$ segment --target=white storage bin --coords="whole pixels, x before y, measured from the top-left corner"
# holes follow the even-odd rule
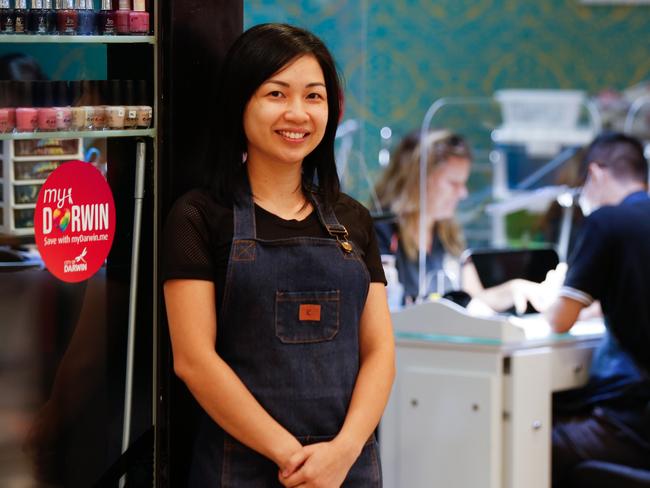
[[[503,121],[503,127],[571,129],[577,126],[581,108],[585,98],[585,92],[576,90],[524,89],[506,89],[495,92],[495,99],[500,103]]]

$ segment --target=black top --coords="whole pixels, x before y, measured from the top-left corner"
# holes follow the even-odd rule
[[[404,286],[404,301],[409,302],[417,298],[419,293],[419,264],[418,259],[412,260],[407,256],[398,238],[398,230],[396,221],[383,221],[374,223],[377,235],[380,254],[395,255],[395,264],[398,274],[399,282]],[[426,294],[435,293],[443,294],[454,288],[451,280],[444,271],[443,261],[444,263],[445,250],[440,240],[434,234],[433,250],[426,257],[425,269],[426,275],[425,279],[427,287]],[[439,284],[445,287],[443,291],[438,289]],[[444,279],[444,283],[439,283],[440,278]]]
[[[162,260],[162,279],[193,279],[214,281],[217,291],[217,308],[221,307],[225,278],[233,234],[233,209],[216,202],[205,190],[192,190],[177,200],[168,215],[165,227]],[[348,239],[353,242],[360,251],[369,272],[371,281],[386,283],[370,215],[366,208],[347,195],[341,194],[333,209],[340,223],[345,226],[349,234]],[[257,238],[269,240],[296,237],[330,237],[320,222],[315,210],[304,220],[285,220],[255,205]]]
[[[560,295],[588,305],[595,300],[600,301],[609,335],[596,352],[593,360],[590,381],[586,391],[592,404],[603,404],[613,406],[606,412],[611,419],[637,425],[636,431],[650,429],[650,410],[645,413],[645,404],[650,408],[650,353],[650,246],[650,199],[645,192],[637,192],[628,196],[618,206],[606,206],[597,210],[585,220],[574,249],[568,261],[568,272]],[[645,433],[646,440],[650,440],[650,430]],[[633,414],[633,410],[640,412],[641,418]]]
[[[627,349],[639,364],[650,370],[650,286],[650,198],[643,191],[627,196],[620,205],[602,207],[589,216],[585,221],[575,248],[568,262],[568,270],[562,294],[588,305],[594,300],[600,301],[608,328],[620,342],[623,348]]]

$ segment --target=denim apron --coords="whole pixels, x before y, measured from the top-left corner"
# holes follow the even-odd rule
[[[347,231],[337,220],[331,208],[323,204],[314,192],[311,197],[319,219],[331,237],[326,238],[298,237],[275,240],[264,240],[256,237],[255,212],[250,190],[247,184],[233,205],[234,232],[225,285],[223,301],[217,324],[217,351],[243,382],[265,410],[304,445],[330,440],[340,431],[346,415],[359,369],[359,323],[368,292],[369,274],[356,245],[346,239]],[[191,469],[191,485],[205,487],[263,488],[281,486],[277,479],[279,468],[271,461],[245,446],[223,431],[213,422],[206,422],[199,435]],[[381,487],[381,473],[376,440],[371,436],[344,482],[343,487]]]

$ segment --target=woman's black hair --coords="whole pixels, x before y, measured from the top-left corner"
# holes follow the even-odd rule
[[[334,202],[338,196],[340,185],[336,169],[334,154],[334,142],[341,109],[341,91],[339,79],[333,58],[322,41],[310,32],[300,28],[284,24],[269,23],[254,26],[242,34],[229,49],[222,68],[218,91],[217,122],[212,149],[208,154],[208,166],[212,168],[211,189],[218,201],[225,202],[232,201],[233,192],[245,174],[245,167],[242,163],[242,156],[247,146],[243,123],[243,116],[247,104],[259,86],[289,63],[300,56],[311,55],[317,60],[323,72],[327,92],[328,120],[322,141],[303,161],[303,189],[306,190],[314,184],[318,185],[320,193],[326,202]]]

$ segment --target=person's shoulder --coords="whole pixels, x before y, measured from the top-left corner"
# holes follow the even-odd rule
[[[372,223],[372,219],[369,210],[361,203],[349,195],[341,192],[334,203],[334,210],[336,215],[341,219],[347,220],[350,219],[354,219],[358,222],[360,220],[365,223]]]
[[[203,214],[221,213],[230,209],[216,200],[207,189],[199,188],[195,188],[180,196],[173,205],[172,212],[179,212],[184,213],[197,211]]]
[[[369,214],[368,209],[360,202],[344,192],[340,192],[334,206],[339,206],[353,209],[357,211]]]
[[[604,232],[610,231],[614,231],[621,228],[634,228],[638,225],[640,220],[646,221],[650,214],[650,199],[632,204],[606,205],[597,209],[585,219],[585,223],[601,230]]]

